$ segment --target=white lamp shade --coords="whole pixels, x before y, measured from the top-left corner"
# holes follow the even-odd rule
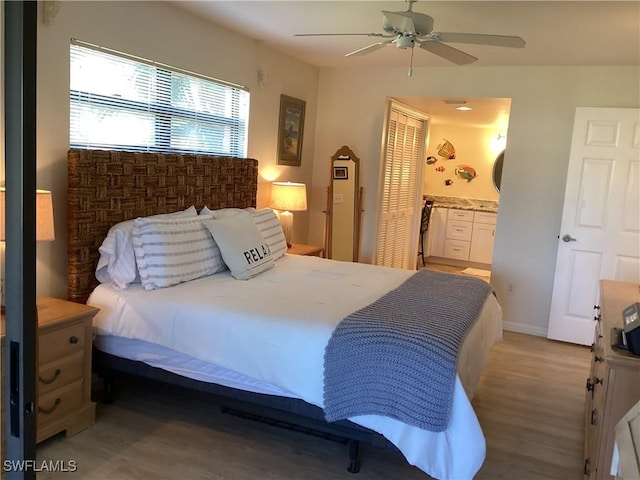
[[[277,210],[286,211],[302,211],[307,210],[307,202],[306,185],[302,183],[282,182],[272,182],[270,207]]]
[[[36,190],[36,240],[41,241],[51,241],[55,239],[54,222],[53,214],[52,195],[50,191],[42,190]],[[6,240],[5,233],[5,188],[0,186],[0,241]]]

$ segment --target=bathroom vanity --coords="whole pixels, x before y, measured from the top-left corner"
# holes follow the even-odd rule
[[[487,268],[491,265],[498,206],[496,201],[470,199],[451,197],[431,196],[434,202],[428,231],[426,255],[429,261],[435,263],[450,264],[458,266],[475,266]]]

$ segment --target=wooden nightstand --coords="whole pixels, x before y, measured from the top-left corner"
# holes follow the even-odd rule
[[[288,248],[287,253],[296,255],[317,256],[321,256],[323,249],[322,247],[310,245],[300,244],[292,244],[290,248]]]
[[[37,428],[36,441],[39,442],[63,430],[69,436],[95,423],[95,403],[91,402],[91,362],[92,340],[92,319],[99,310],[85,305],[47,297],[37,297],[38,315],[37,360],[38,369],[37,402]],[[0,330],[3,360],[5,344],[5,320],[3,314]],[[2,362],[2,385],[4,388],[4,362]],[[4,428],[2,428],[2,439],[4,451]],[[4,404],[1,415],[4,421]]]

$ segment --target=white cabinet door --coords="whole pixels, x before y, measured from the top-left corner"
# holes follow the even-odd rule
[[[473,228],[471,246],[469,258],[470,261],[480,263],[491,264],[495,232],[495,225],[490,224],[476,223],[474,221]]]
[[[428,256],[444,257],[444,253],[445,233],[447,221],[447,208],[438,207],[434,207],[431,212],[431,216],[428,230],[427,255]]]

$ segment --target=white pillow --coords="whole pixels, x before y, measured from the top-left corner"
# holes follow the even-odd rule
[[[284,256],[287,250],[287,245],[283,230],[278,218],[273,210],[267,208],[255,212],[250,215],[269,247],[275,261]]]
[[[200,215],[205,215],[214,214],[218,218],[240,214],[255,212],[255,208],[249,207],[243,209],[239,208],[224,208],[215,210],[211,210],[205,205],[200,212]]]
[[[231,271],[234,278],[241,280],[247,280],[273,267],[275,263],[268,245],[251,218],[243,215],[221,218],[215,218],[204,221],[204,225],[208,228],[220,249],[224,261]]]
[[[127,220],[111,227],[99,249],[100,257],[96,269],[95,276],[99,282],[111,284],[114,288],[125,289],[130,283],[139,282],[139,278],[132,241],[132,234],[134,226],[134,220]],[[166,218],[189,217],[197,217],[196,207],[192,206],[182,211],[166,214],[155,215],[145,218]]]
[[[203,216],[184,218],[166,219],[140,218],[135,220],[133,232],[133,247],[142,285],[146,290],[150,290],[166,287],[216,273],[226,268],[221,256],[220,250],[203,224]]]

